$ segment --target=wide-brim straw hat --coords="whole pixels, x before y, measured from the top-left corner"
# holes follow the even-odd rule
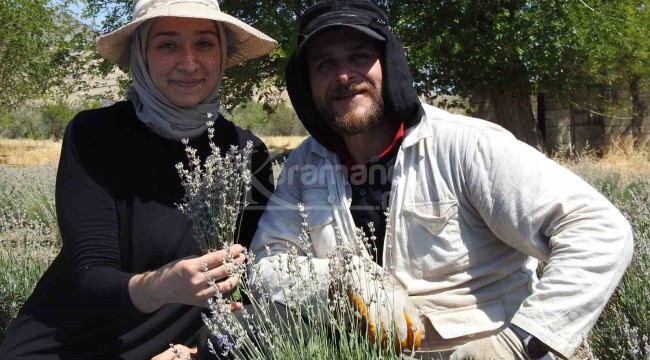
[[[277,42],[262,32],[234,17],[222,12],[216,0],[134,0],[132,16],[132,21],[114,31],[99,37],[96,42],[96,49],[101,56],[123,67],[129,67],[132,37],[134,30],[141,24],[150,19],[161,17],[175,17],[196,18],[214,20],[222,23],[226,33],[227,44],[226,69],[251,59],[267,54],[277,46]]]

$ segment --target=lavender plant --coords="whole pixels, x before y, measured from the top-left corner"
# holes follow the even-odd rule
[[[324,274],[317,272],[314,266],[314,256],[308,230],[304,208],[299,205],[303,220],[300,235],[300,247],[291,247],[286,253],[271,257],[273,271],[287,275],[287,281],[282,283],[281,291],[287,316],[277,316],[278,306],[260,282],[260,268],[253,254],[246,254],[250,261],[240,266],[233,261],[233,265],[241,275],[248,274],[251,281],[241,285],[241,291],[251,299],[251,306],[242,310],[244,322],[240,322],[227,305],[231,301],[218,294],[210,303],[211,316],[204,316],[204,321],[218,343],[209,345],[215,353],[229,354],[233,359],[285,359],[289,358],[330,359],[403,359],[408,356],[397,354],[389,344],[395,343],[394,331],[388,331],[386,341],[375,341],[361,315],[351,304],[347,293],[352,279],[360,276],[359,272],[378,268],[373,266],[365,266],[365,262],[372,262],[372,258],[361,256],[360,268],[351,265],[350,259],[360,255],[360,248],[372,246],[370,238],[360,229],[356,233],[356,244],[342,245],[328,255],[328,271]],[[372,273],[369,278],[373,279],[371,286],[384,287],[391,275],[381,269],[380,273]],[[267,249],[267,255],[278,255]]]
[[[588,340],[595,358],[608,359],[619,359],[650,360],[650,185],[647,180],[642,178],[634,179],[628,183],[622,182],[620,176],[614,174],[602,175],[592,181],[597,188],[613,202],[629,220],[633,229],[635,244],[634,254],[631,262],[615,292],[591,333]]]
[[[240,151],[236,146],[232,146],[223,157],[220,150],[214,143],[214,130],[212,121],[208,121],[208,137],[210,141],[211,152],[202,164],[195,150],[188,145],[188,139],[183,140],[187,157],[189,162],[186,169],[182,162],[176,165],[185,193],[181,204],[177,204],[178,209],[192,220],[195,237],[199,243],[200,247],[204,254],[209,252],[228,248],[238,241],[237,224],[241,210],[247,205],[247,197],[250,190],[251,172],[248,166],[253,144],[249,141],[244,149]],[[213,116],[209,113],[208,118]]]
[[[9,325],[26,299],[31,293],[36,284],[60,248],[60,240],[54,208],[54,181],[56,166],[46,166],[16,167],[0,167],[0,344],[9,326]]]

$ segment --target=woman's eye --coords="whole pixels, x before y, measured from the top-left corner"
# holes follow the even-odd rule
[[[198,43],[198,47],[208,49],[210,49],[216,45],[211,41],[205,40],[203,41],[199,41]]]
[[[159,50],[160,49],[173,49],[175,46],[175,44],[170,42],[164,42],[158,45]]]

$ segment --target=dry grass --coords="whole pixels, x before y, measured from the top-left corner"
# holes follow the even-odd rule
[[[614,173],[619,174],[626,183],[629,179],[640,178],[647,178],[650,174],[650,147],[644,147],[640,148],[636,146],[633,138],[619,138],[613,140],[610,146],[605,149],[602,156],[597,156],[594,151],[588,151],[574,159],[556,159],[565,166],[577,173],[589,176],[591,174]]]
[[[271,152],[278,152],[290,149],[297,147],[307,136],[271,136],[267,137],[260,137],[267,146]]]
[[[35,165],[54,164],[58,163],[61,147],[61,141],[43,140],[17,139],[0,139],[0,165],[20,166]]]
[[[0,165],[19,166],[53,164],[58,164],[61,147],[61,141],[20,139],[0,139]],[[292,149],[299,145],[305,138],[305,136],[273,136],[262,138],[272,153],[281,152],[288,149]]]
[[[639,149],[634,146],[634,142],[630,139],[616,139],[601,157],[595,155],[595,152],[588,152],[575,159],[555,159],[564,165],[580,173],[608,171],[615,172],[630,178],[650,175],[650,148]],[[61,145],[61,141],[18,139],[0,139],[0,165],[22,166],[31,165],[54,164],[58,163]],[[262,138],[272,153],[276,153],[295,148],[306,138],[303,136],[271,136]]]

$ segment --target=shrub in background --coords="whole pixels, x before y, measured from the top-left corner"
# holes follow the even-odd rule
[[[307,135],[307,132],[290,105],[285,102],[281,102],[271,109],[270,113],[265,110],[263,104],[254,101],[250,101],[244,105],[238,106],[225,116],[242,128],[249,129],[257,135],[266,136]]]
[[[0,112],[0,137],[13,139],[20,138],[29,138],[36,139],[40,138],[39,127],[40,112],[35,107],[22,106],[8,113]]]
[[[78,102],[71,102],[64,100],[56,100],[56,101],[40,105],[24,106],[18,108],[9,113],[4,113],[0,112],[0,137],[7,138],[52,139],[58,140],[62,138],[64,133],[65,128],[70,120],[80,111],[100,107],[101,103],[94,100],[86,100]]]
[[[56,103],[45,105],[41,111],[41,124],[42,134],[51,139],[62,139],[66,127],[69,121],[79,112],[79,108],[73,108],[67,103],[61,100],[54,102]]]

